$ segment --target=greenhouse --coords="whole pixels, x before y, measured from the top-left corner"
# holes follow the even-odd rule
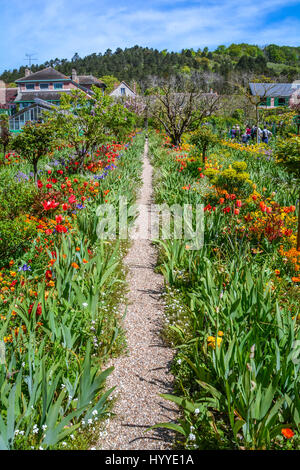
[[[53,106],[42,100],[36,100],[36,102],[30,106],[21,110],[9,119],[9,128],[11,132],[16,132],[22,129],[22,128],[28,121],[32,121],[36,122],[42,119],[42,113],[47,110],[53,109]]]

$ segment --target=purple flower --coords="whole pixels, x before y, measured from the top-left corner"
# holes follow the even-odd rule
[[[23,266],[19,268],[19,271],[31,271],[31,266],[26,264],[23,265]]]

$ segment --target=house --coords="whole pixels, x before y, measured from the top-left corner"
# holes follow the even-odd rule
[[[256,96],[260,96],[262,99],[260,106],[270,108],[281,106],[289,106],[291,96],[295,93],[300,92],[300,83],[297,81],[293,83],[249,83],[250,90],[252,95]]]
[[[106,87],[106,85],[101,81],[92,75],[77,75],[76,69],[72,69],[72,80],[73,82],[79,84],[77,85],[90,91],[92,86],[95,86],[102,89],[103,91]]]
[[[115,88],[109,95],[113,97],[129,97],[134,98],[137,96],[136,91],[131,88],[123,81],[116,87]]]
[[[35,98],[41,99],[47,102],[54,104],[59,105],[62,93],[69,93],[75,89],[80,89],[89,95],[94,94],[91,90],[92,85],[95,85],[104,90],[106,85],[91,75],[85,76],[78,76],[75,69],[72,70],[72,76],[67,76],[51,67],[49,67],[32,74],[29,69],[25,69],[25,77],[24,77],[15,81],[18,86],[18,93],[15,99],[15,103],[18,104],[20,109],[30,106],[34,103]]]
[[[18,86],[15,90],[15,94],[13,104],[19,109],[14,114],[10,120],[10,131],[19,131],[27,121],[37,121],[47,104],[51,107],[51,105],[59,105],[61,99],[62,93],[71,93],[72,90],[79,89],[91,97],[94,93],[91,89],[93,85],[103,90],[107,87],[104,83],[91,75],[78,75],[74,68],[71,76],[67,76],[51,67],[49,67],[32,74],[29,69],[25,69],[25,77],[15,81]],[[28,113],[22,111],[28,109]]]
[[[1,113],[11,114],[15,106],[14,101],[17,95],[17,89],[16,87],[12,88],[8,88],[4,82],[0,80],[0,113],[3,114]]]

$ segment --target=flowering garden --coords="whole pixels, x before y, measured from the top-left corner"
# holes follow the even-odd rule
[[[0,349],[0,449],[39,449],[88,448],[93,441],[96,424],[109,416],[112,390],[104,390],[105,380],[113,368],[106,369],[104,364],[109,356],[117,354],[124,346],[124,337],[120,328],[118,305],[124,289],[124,272],[122,260],[127,243],[114,240],[98,240],[96,230],[98,222],[97,207],[108,202],[116,205],[120,195],[125,195],[131,203],[136,198],[131,186],[139,187],[141,163],[140,158],[144,143],[143,137],[133,132],[127,132],[122,141],[115,141],[114,132],[108,132],[92,153],[85,153],[84,160],[79,160],[74,143],[67,140],[56,140],[38,160],[36,182],[32,166],[32,159],[12,151],[2,158],[0,172],[1,186],[0,251],[1,255],[0,288]],[[33,132],[29,129],[22,131],[22,138],[32,138]],[[84,145],[85,134],[75,142]],[[37,124],[41,129],[48,124]]]
[[[141,123],[137,116],[97,90],[93,99],[77,92],[65,97],[59,110],[53,112],[44,123],[29,124],[9,142],[8,149],[0,161],[0,449],[88,449],[97,442],[99,431],[111,414],[113,390],[105,388],[105,381],[114,367],[106,368],[107,360],[126,351],[126,335],[122,329],[120,306],[126,303],[126,272],[123,261],[129,241],[98,237],[99,205],[111,204],[117,209],[120,196],[126,197],[129,206],[135,202],[141,182],[144,134],[135,130]],[[204,206],[204,245],[198,250],[192,250],[188,239],[163,239],[155,241],[159,249],[158,268],[165,278],[165,314],[164,339],[177,352],[171,368],[175,378],[174,394],[163,397],[178,404],[180,415],[177,423],[156,423],[155,427],[165,427],[176,431],[176,449],[298,449],[300,417],[299,383],[300,345],[300,254],[297,236],[299,211],[299,137],[276,138],[270,146],[263,144],[244,145],[221,138],[204,128],[185,134],[180,147],[171,145],[169,138],[154,128],[149,132],[149,151],[154,169],[154,195],[156,204]],[[126,214],[129,226],[135,218]]]
[[[300,253],[297,249],[297,212],[299,208],[299,181],[296,174],[281,164],[288,152],[280,152],[280,141],[269,147],[264,144],[247,146],[219,139],[211,148],[204,161],[192,133],[185,136],[180,147],[170,145],[169,139],[158,135],[152,137],[150,147],[156,172],[154,184],[156,203],[204,205],[204,246],[199,250],[191,250],[187,240],[161,240],[157,242],[160,251],[159,266],[165,278],[166,326],[164,335],[177,352],[173,366],[176,383],[174,394],[163,396],[179,405],[182,415],[178,424],[164,422],[164,426],[178,432],[178,446],[189,449],[299,449],[300,403],[299,399],[300,279]],[[292,137],[297,141],[299,158],[299,137]]]

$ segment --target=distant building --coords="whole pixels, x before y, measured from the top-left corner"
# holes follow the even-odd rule
[[[62,93],[69,93],[74,89],[80,89],[90,95],[92,94],[91,87],[92,85],[96,85],[104,90],[105,84],[101,82],[91,75],[87,76],[78,76],[75,69],[72,70],[72,76],[70,77],[63,74],[52,67],[49,67],[32,74],[29,69],[25,69],[25,77],[24,77],[15,81],[18,86],[18,93],[15,99],[15,103],[18,104],[20,109],[32,105],[36,97],[37,98],[59,106]]]
[[[10,106],[14,106],[16,112],[14,118],[10,119],[10,130],[15,131],[20,130],[27,121],[35,121],[41,113],[41,111],[47,105],[59,105],[61,99],[62,93],[71,93],[72,90],[79,89],[91,97],[94,93],[91,89],[93,85],[103,90],[107,87],[105,84],[91,75],[78,75],[74,68],[71,76],[67,76],[51,67],[49,67],[32,74],[29,69],[25,69],[25,76],[15,81],[19,88],[5,90],[14,90],[14,92],[7,92],[6,103],[10,100]],[[30,112],[26,113],[20,112],[26,108],[30,108]],[[39,100],[39,105],[36,104]],[[41,105],[42,101],[45,104]]]
[[[8,88],[4,82],[0,80],[0,111],[1,115],[3,113],[10,114],[11,112],[15,107],[14,101],[17,95],[17,93],[18,89],[16,87],[12,88]]]
[[[292,95],[295,94],[300,93],[300,83],[297,81],[293,83],[249,83],[250,90],[253,95],[261,96],[262,100],[259,106],[270,108],[281,106],[289,106],[290,100]]]
[[[123,80],[119,85],[115,87],[115,88],[109,95],[113,97],[129,97],[134,98],[138,95],[135,93],[137,92],[127,85]]]
[[[9,118],[9,126],[10,132],[15,133],[19,132],[25,124],[26,122],[33,121],[37,122],[38,121],[42,121],[42,116],[43,112],[51,110],[55,105],[43,100],[36,98],[34,103],[28,106],[24,107]]]

